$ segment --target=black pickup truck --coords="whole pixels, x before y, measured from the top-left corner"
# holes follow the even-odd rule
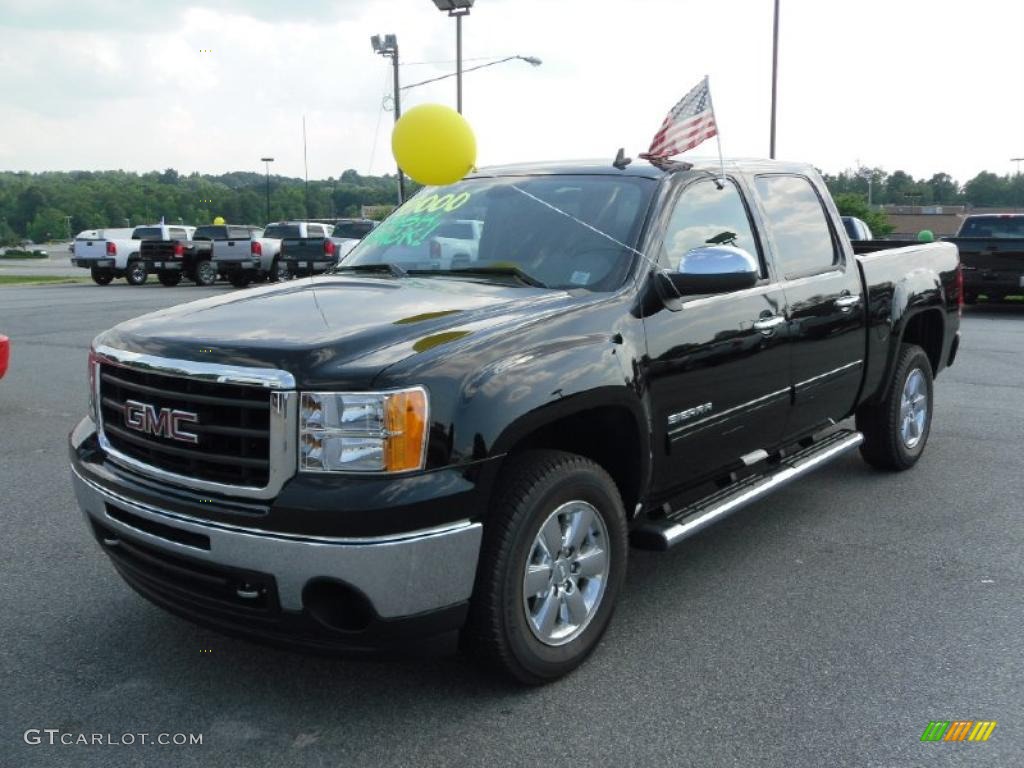
[[[825,186],[811,166],[754,160],[705,166],[616,162],[494,167],[448,187],[423,189],[361,242],[341,266],[322,276],[189,303],[123,323],[95,338],[89,357],[91,411],[69,435],[74,488],[89,528],[126,582],[156,605],[200,623],[274,642],[323,649],[368,649],[459,631],[464,649],[526,683],[543,683],[573,670],[597,644],[623,591],[629,545],[666,550],[722,517],[856,448],[876,468],[904,471],[919,461],[929,437],[936,375],[955,360],[959,338],[961,275],[955,246],[939,242],[856,256]],[[430,256],[431,233],[448,220],[482,221],[477,260],[446,268]]]
[[[140,250],[141,259],[148,273],[156,273],[161,284],[170,287],[177,286],[185,276],[199,286],[209,286],[216,282],[218,275],[217,265],[212,261],[214,241],[225,241],[235,239],[249,239],[254,227],[228,225],[208,225],[197,227],[191,239],[173,239],[144,241]]]
[[[957,246],[963,263],[965,302],[974,303],[980,295],[985,295],[989,301],[1000,301],[1010,295],[1024,295],[1024,214],[980,214],[966,216],[957,235],[949,240]]]
[[[290,277],[303,277],[324,272],[338,264],[355,246],[362,239],[373,230],[377,222],[366,219],[347,219],[336,222],[330,236],[287,237],[282,240],[279,261]]]

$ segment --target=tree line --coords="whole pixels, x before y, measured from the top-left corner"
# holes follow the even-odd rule
[[[159,221],[205,224],[220,216],[233,223],[262,224],[274,220],[358,216],[363,205],[388,205],[397,202],[396,175],[365,176],[349,168],[338,177],[311,181],[281,176],[270,176],[270,216],[266,209],[266,176],[254,172],[236,172],[218,175],[192,173],[185,176],[171,169],[140,174],[122,171],[0,172],[0,245],[9,245],[26,238],[38,242],[64,238],[86,229],[132,226]],[[890,174],[879,168],[862,168],[825,176],[825,181],[844,213],[868,218],[878,232],[886,232],[884,215],[867,208],[869,178],[872,204],[967,205],[977,207],[1024,207],[1024,173],[1003,176],[983,171],[962,185],[945,172],[917,180],[900,169]]]
[[[0,172],[0,245],[9,245],[26,238],[38,242],[66,238],[86,229],[125,227],[157,222],[162,218],[168,223],[205,224],[220,216],[230,223],[261,224],[276,220],[359,216],[362,205],[388,206],[397,203],[398,188],[396,175],[365,176],[349,168],[338,177],[311,181],[281,176],[270,176],[270,213],[267,217],[266,177],[260,173],[238,172],[216,175],[194,173],[185,175],[169,168],[162,172],[135,173],[122,171],[20,172]]]

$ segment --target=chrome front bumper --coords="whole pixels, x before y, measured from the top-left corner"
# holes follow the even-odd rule
[[[472,592],[483,527],[468,520],[438,528],[367,539],[314,537],[280,534],[195,519],[127,499],[87,479],[72,468],[75,495],[84,514],[107,529],[171,555],[205,561],[213,565],[257,571],[274,577],[282,611],[303,611],[303,588],[313,579],[334,579],[361,591],[381,619],[397,619],[449,607],[468,600]],[[209,549],[181,543],[129,525],[108,514],[108,505],[145,521],[183,532],[183,541],[191,534],[209,538]]]

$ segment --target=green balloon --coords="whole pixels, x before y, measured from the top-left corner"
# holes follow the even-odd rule
[[[930,230],[926,229],[919,232],[917,238],[918,242],[927,243],[934,242],[935,238],[934,233]]]

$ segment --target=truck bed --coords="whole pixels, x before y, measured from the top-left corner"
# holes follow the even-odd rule
[[[910,311],[925,309],[943,315],[942,327],[946,329],[940,344],[941,351],[933,362],[935,375],[947,365],[955,351],[954,341],[959,320],[960,290],[958,283],[959,259],[956,245],[942,241],[873,251],[855,256],[867,294],[866,299],[868,329],[866,357],[867,363],[863,392],[876,393],[888,375],[899,347],[891,343],[892,337],[900,338]]]

